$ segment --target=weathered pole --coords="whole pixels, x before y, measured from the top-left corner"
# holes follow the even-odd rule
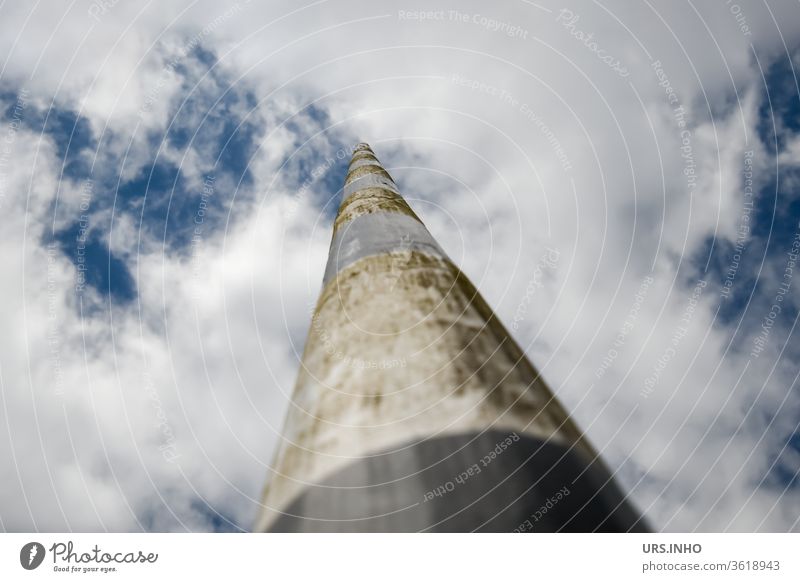
[[[263,496],[263,508],[254,529],[263,531],[644,531],[644,523],[617,487],[606,468],[525,355],[466,276],[454,265],[400,194],[398,188],[366,143],[355,147],[334,229],[327,266],[278,454]]]

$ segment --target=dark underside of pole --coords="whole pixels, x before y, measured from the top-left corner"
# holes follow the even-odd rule
[[[488,431],[479,433],[446,436],[408,444],[388,452],[354,461],[320,484],[310,485],[286,508],[269,530],[275,532],[513,532],[605,532],[648,531],[646,525],[617,488],[601,462],[587,463],[581,455],[560,445],[513,433]]]

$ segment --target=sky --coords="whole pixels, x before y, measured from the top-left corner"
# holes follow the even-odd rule
[[[351,147],[368,141],[435,238],[476,284],[657,531],[800,531],[800,413],[798,320],[800,231],[800,4],[746,1],[428,2],[162,2],[41,0],[0,4],[0,425],[0,529],[7,531],[248,531],[253,524],[294,382],[322,276]]]

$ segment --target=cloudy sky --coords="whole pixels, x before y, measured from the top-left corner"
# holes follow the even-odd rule
[[[800,3],[751,1],[677,2],[357,2],[350,0],[240,2],[134,2],[130,0],[43,0],[0,4],[0,329],[0,528],[7,531],[240,531],[253,525],[320,285],[349,151],[357,141],[368,141],[429,229],[487,298],[656,528],[669,531],[800,531],[800,410],[798,333],[800,222]]]

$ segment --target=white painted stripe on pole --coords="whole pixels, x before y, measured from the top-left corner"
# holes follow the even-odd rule
[[[365,257],[400,251],[416,251],[447,259],[447,256],[422,223],[408,215],[395,212],[379,212],[361,215],[339,228],[333,239],[323,281],[323,287],[342,269]]]
[[[371,187],[386,188],[400,195],[398,188],[391,179],[379,174],[366,174],[358,178],[344,187],[343,196],[343,200],[350,196],[352,194],[360,190]]]

